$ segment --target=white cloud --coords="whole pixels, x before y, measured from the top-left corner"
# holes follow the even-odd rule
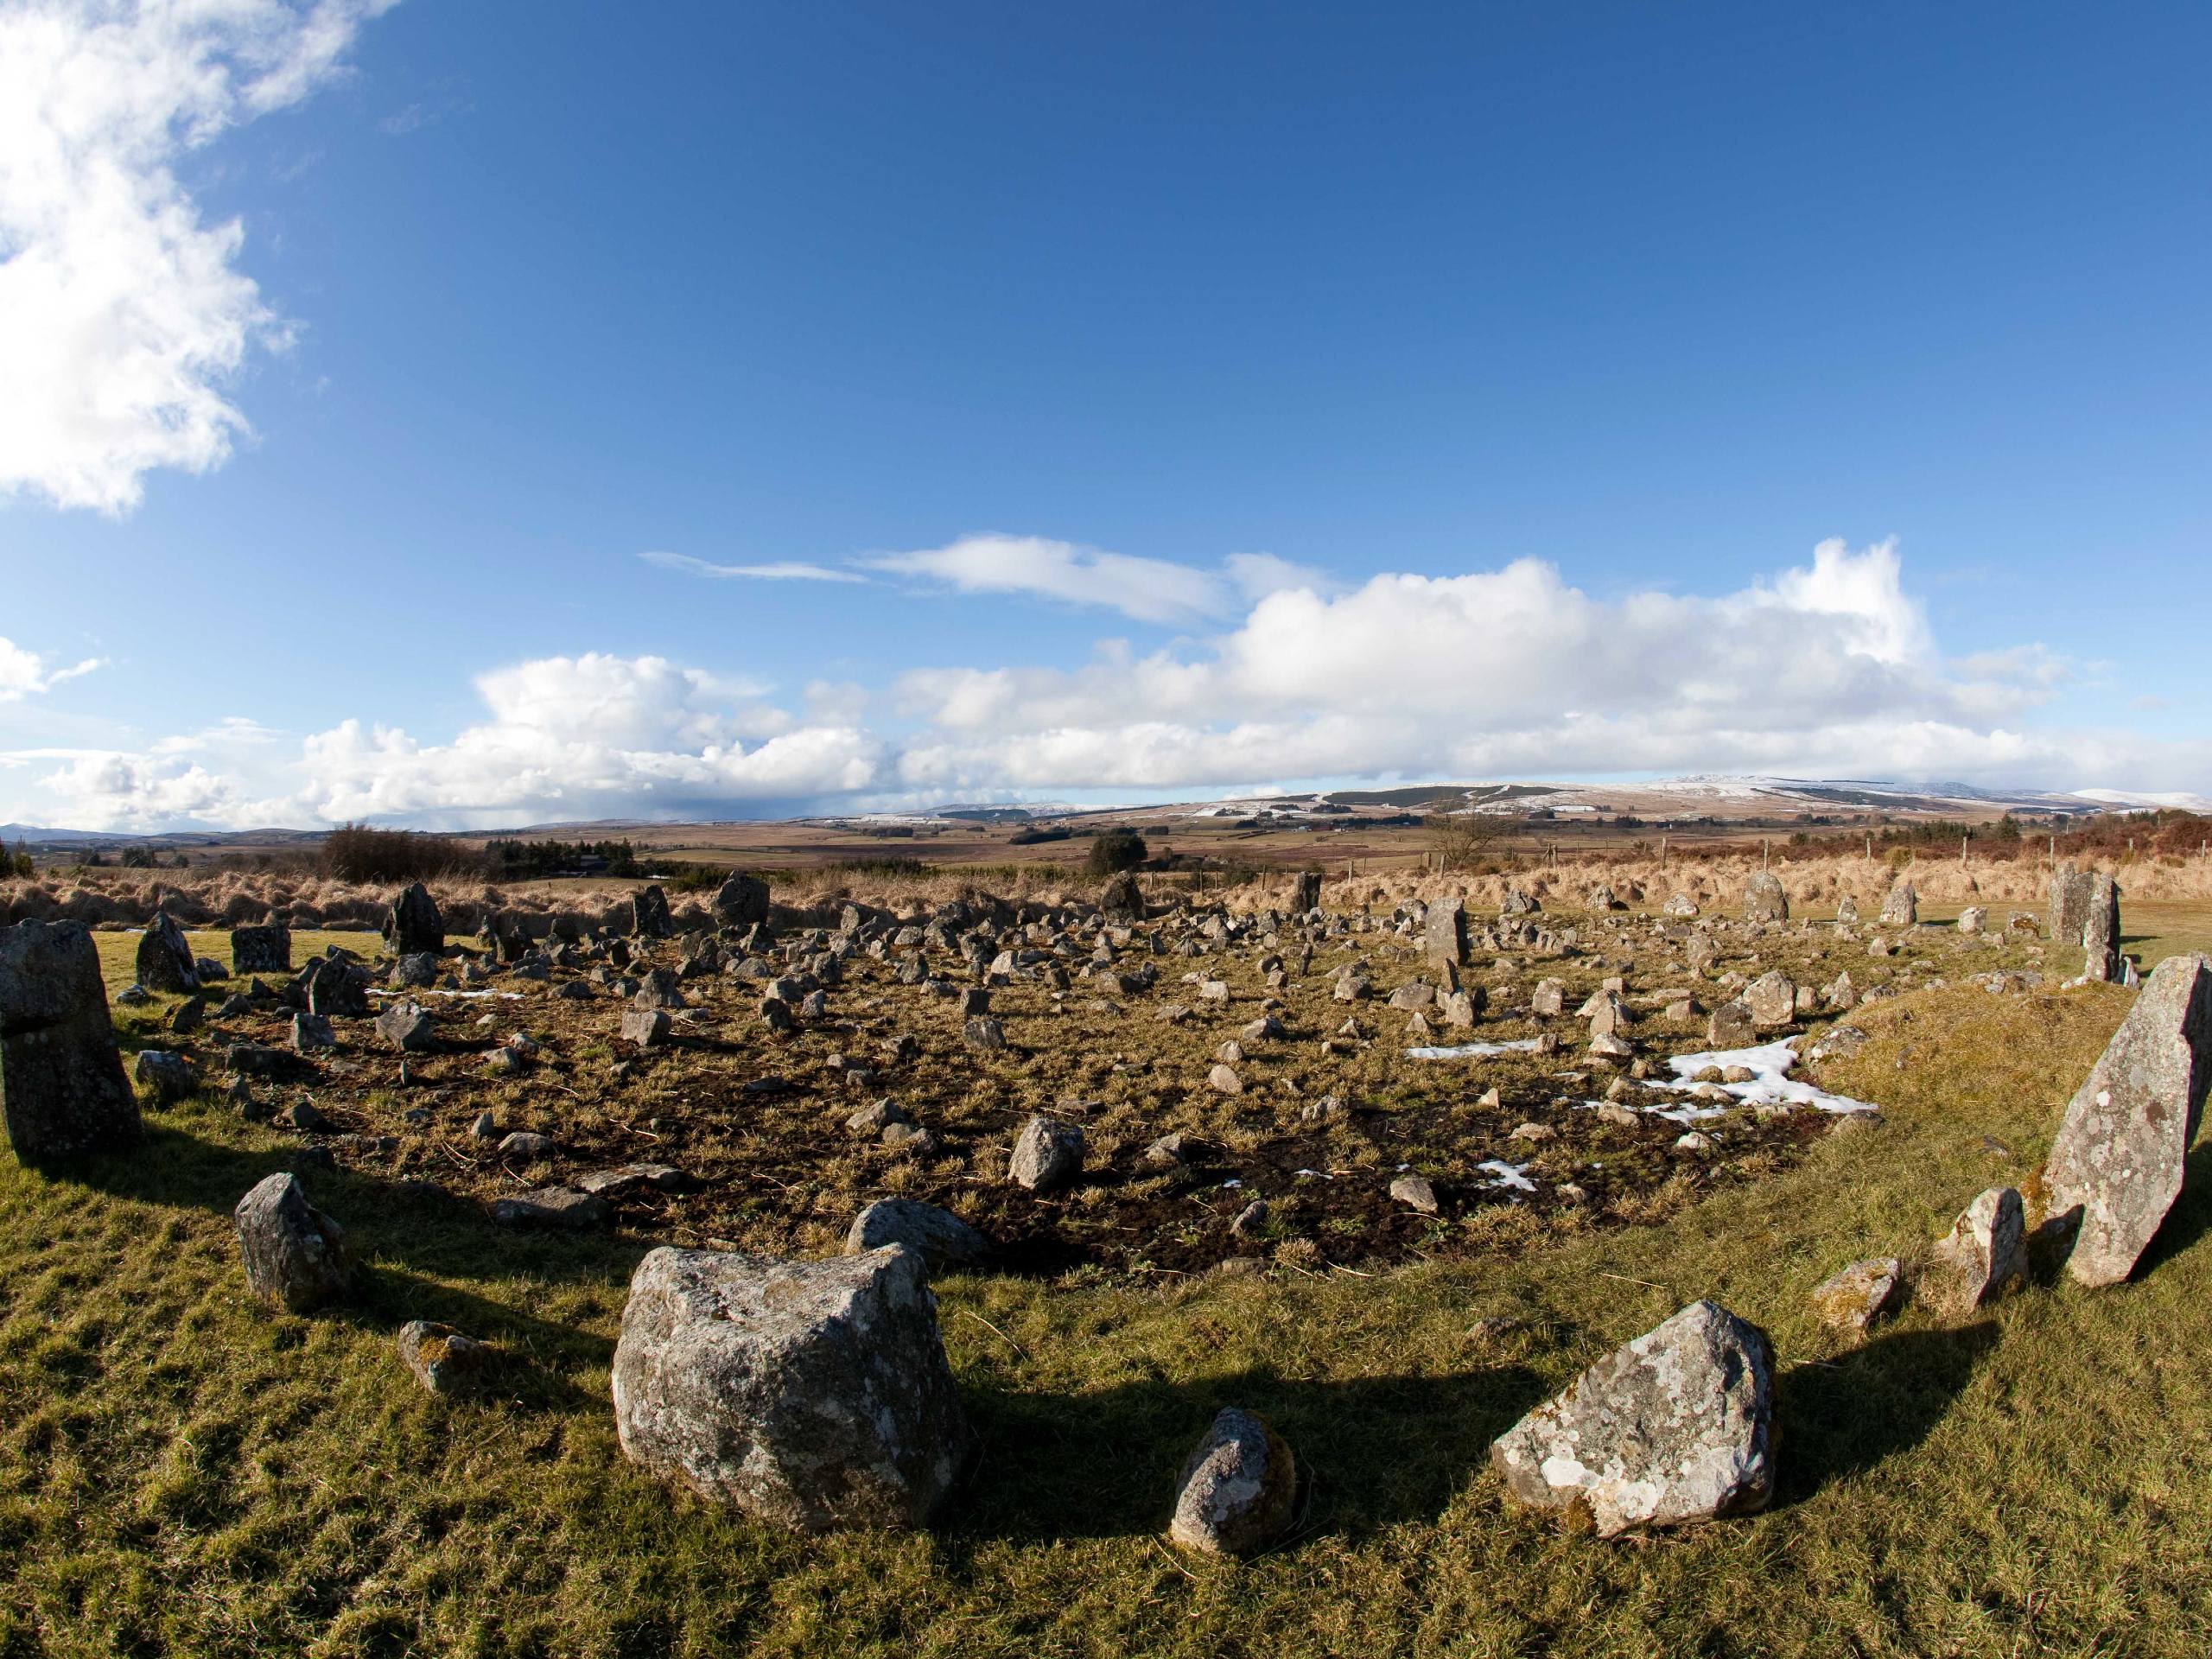
[[[54,669],[48,667],[48,658],[0,636],[0,704],[44,693],[56,685],[104,667],[103,658],[88,658],[66,668]]]
[[[238,124],[301,101],[335,73],[360,24],[393,0],[321,0],[303,8],[272,0],[20,0],[0,9],[0,493],[34,493],[60,505],[121,513],[141,499],[144,474],[162,466],[200,473],[221,464],[248,423],[227,390],[251,348],[283,346],[288,330],[236,263],[245,236],[238,219],[207,225],[173,169],[180,156]]]
[[[1233,602],[1229,583],[1211,573],[1168,561],[1103,551],[1040,537],[987,534],[969,536],[935,550],[877,555],[862,562],[876,569],[939,582],[963,594],[1028,594],[1073,604],[1110,607],[1140,621],[1175,625],[1225,614]]]
[[[867,804],[1103,791],[1153,798],[1336,778],[1588,779],[1626,773],[1726,772],[1966,780],[2054,788],[2202,789],[2212,779],[2212,743],[2036,727],[2064,664],[2037,646],[1946,660],[1887,543],[1854,552],[1829,542],[1805,566],[1714,597],[1648,591],[1596,599],[1534,559],[1446,578],[1389,573],[1341,591],[1301,579],[1268,582],[1236,625],[1208,639],[1141,655],[1110,640],[1082,665],[930,669],[899,677],[887,705],[893,733],[874,728],[864,687],[816,680],[787,706],[770,687],[650,657],[591,653],[530,659],[480,675],[480,718],[432,741],[363,717],[295,741],[239,716],[134,752],[46,749],[0,753],[0,817],[96,828],[327,823],[357,817],[475,829],[559,819],[721,817],[836,803]],[[25,671],[0,652],[0,674],[50,683],[39,658]]]
[[[850,583],[864,582],[866,578],[855,573],[805,562],[786,561],[743,564],[719,564],[690,556],[665,551],[648,551],[639,554],[640,560],[658,567],[709,579],[793,580]]]

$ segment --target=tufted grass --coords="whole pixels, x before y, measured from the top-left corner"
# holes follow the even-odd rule
[[[370,1174],[309,1173],[309,1192],[352,1230],[372,1266],[344,1312],[300,1319],[250,1303],[235,1265],[229,1206],[289,1148],[204,1098],[152,1115],[145,1148],[62,1180],[0,1166],[0,1656],[100,1654],[827,1655],[2200,1655],[2212,1646],[2212,1211],[2202,1167],[2138,1282],[2101,1293],[2037,1287],[1952,1328],[1911,1313],[1853,1350],[1817,1327],[1804,1293],[1845,1261],[1916,1249],[1982,1186],[2024,1179],[2047,1147],[2060,1108],[2126,1007],[2111,989],[2000,998],[1967,988],[1913,994],[1866,1013],[1871,1046],[1826,1080],[1885,1107],[1884,1123],[1831,1135],[1780,1175],[1720,1191],[1658,1224],[1383,1274],[1208,1279],[1167,1289],[963,1277],[940,1286],[946,1344],[987,1450],[939,1531],[810,1539],[767,1533],[639,1478],[615,1448],[607,1381],[627,1276],[644,1240],[507,1236],[455,1202],[406,1198]],[[1582,1365],[1701,1294],[1767,1326],[1782,1363],[1781,1493],[1769,1515],[1675,1537],[1601,1544],[1508,1509],[1483,1461],[1488,1440]],[[1308,1465],[1315,1492],[1303,1532],[1242,1568],[1175,1560],[1159,1540],[1177,1466],[1212,1411],[1234,1402],[1268,1413]],[[505,1357],[487,1399],[449,1405],[420,1393],[392,1351],[399,1322],[438,1318],[500,1343]]]

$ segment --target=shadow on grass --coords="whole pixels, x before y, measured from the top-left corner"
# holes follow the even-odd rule
[[[505,1228],[493,1222],[483,1207],[429,1184],[412,1185],[341,1166],[323,1169],[303,1157],[309,1143],[246,1148],[201,1138],[188,1130],[194,1109],[149,1115],[137,1150],[48,1172],[52,1177],[139,1202],[201,1210],[227,1219],[244,1194],[272,1173],[295,1173],[313,1204],[344,1225],[363,1260],[374,1258],[426,1274],[448,1278],[624,1281],[651,1245],[614,1232],[575,1233]]]
[[[1298,1535],[1359,1535],[1398,1523],[1434,1521],[1487,1456],[1489,1444],[1546,1394],[1534,1372],[1510,1368],[1457,1374],[1310,1381],[1284,1379],[1264,1368],[1187,1385],[1150,1380],[1077,1395],[967,1392],[966,1402],[983,1447],[975,1469],[949,1511],[946,1536],[1031,1541],[1149,1535],[1165,1528],[1182,1465],[1219,1408],[1236,1404],[1265,1415],[1291,1446],[1300,1462],[1306,1511]]]
[[[1834,1481],[1872,1469],[1893,1455],[1916,1447],[1942,1421],[1999,1337],[1993,1320],[1957,1328],[1903,1332],[1883,1337],[1825,1364],[1797,1364],[1778,1377],[1777,1403],[1778,1484],[1773,1507],[1783,1508],[1805,1500]]]

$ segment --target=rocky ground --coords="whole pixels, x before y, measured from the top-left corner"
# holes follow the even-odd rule
[[[1448,974],[1430,947],[1424,906],[1376,904],[1296,918],[1187,908],[1107,922],[1095,903],[847,907],[777,928],[624,938],[592,931],[500,952],[470,942],[400,976],[370,935],[347,957],[369,1012],[331,1018],[332,1046],[294,1053],[295,988],[271,973],[208,986],[202,1024],[176,1033],[178,996],[118,1009],[127,1041],[183,1054],[200,1083],[227,1084],[238,1110],[298,1135],[302,1171],[331,1159],[357,1173],[435,1187],[528,1224],[616,1224],[657,1241],[802,1255],[834,1251],[864,1204],[893,1194],[940,1205],[988,1236],[1004,1272],[1186,1276],[1233,1262],[1356,1271],[1659,1217],[1709,1190],[1769,1175],[1845,1119],[1829,1112],[1658,1090],[1671,1056],[1799,1034],[1808,1055],[1859,1001],[1975,977],[2014,994],[2043,982],[2043,943],[1992,918],[1990,931],[1564,909],[1466,918],[1467,962]],[[1008,1178],[1008,1151],[1033,1114],[1082,1129],[1084,1172],[1058,1190],[1030,1191]],[[374,1015],[410,1000],[429,1016],[407,1052]],[[1759,1031],[1715,1030],[1764,975]],[[1537,1044],[1478,1058],[1413,1058],[1414,1046]],[[531,1211],[512,1201],[547,1191],[600,1196]],[[1479,1012],[1445,1002],[1454,977]],[[609,1179],[635,1165],[672,1173]]]

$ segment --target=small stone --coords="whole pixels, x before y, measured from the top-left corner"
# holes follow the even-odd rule
[[[1435,1215],[1440,1209],[1438,1197],[1431,1182],[1419,1174],[1400,1174],[1389,1184],[1389,1195],[1394,1200],[1425,1215]]]
[[[296,1177],[280,1173],[264,1178],[241,1199],[233,1212],[248,1284],[254,1294],[281,1302],[293,1312],[304,1312],[344,1294],[352,1280],[353,1255],[343,1230],[334,1219],[313,1209]]]
[[[423,1052],[435,1049],[436,1039],[431,1014],[412,1001],[399,1001],[388,1007],[376,1018],[375,1026],[379,1036],[393,1047],[405,1052]]]
[[[1242,1408],[1230,1408],[1219,1412],[1186,1463],[1180,1478],[1168,1535],[1179,1547],[1198,1553],[1226,1556],[1246,1555],[1265,1548],[1287,1534],[1297,1516],[1298,1471],[1293,1452],[1264,1419]]]
[[[556,1145],[551,1138],[543,1135],[527,1131],[517,1131],[505,1135],[499,1143],[498,1153],[502,1158],[517,1158],[527,1160],[540,1160],[552,1157]]]
[[[982,1258],[989,1250],[989,1241],[972,1226],[938,1206],[905,1198],[888,1198],[869,1204],[855,1217],[844,1242],[844,1254],[852,1255],[895,1244],[918,1250],[933,1268],[967,1266]]]
[[[135,1059],[132,1074],[135,1082],[151,1090],[156,1099],[165,1104],[191,1093],[197,1082],[189,1064],[181,1053],[148,1049],[140,1051]]]
[[[1915,1292],[1927,1306],[1947,1317],[1961,1317],[2000,1295],[2007,1287],[2024,1276],[2026,1268],[2022,1200],[2017,1190],[2006,1187],[1986,1190],[1960,1215],[1950,1233],[1933,1248],[1927,1268],[1919,1274]]]
[[[397,1342],[403,1360],[424,1389],[434,1395],[450,1396],[467,1392],[489,1361],[494,1350],[446,1325],[414,1319],[401,1326]]]
[[[1896,1257],[1882,1257],[1852,1263],[1821,1282],[1811,1294],[1815,1311],[1824,1324],[1833,1329],[1853,1332],[1863,1332],[1878,1318],[1894,1310],[1904,1283],[1902,1265]]]
[[[1208,1085],[1217,1092],[1226,1095],[1236,1096],[1243,1094],[1244,1086],[1238,1074],[1228,1065],[1216,1065],[1208,1074]]]
[[[609,1206],[602,1198],[557,1185],[495,1200],[490,1208],[493,1220],[509,1226],[536,1225],[579,1230],[603,1224],[610,1217]]]
[[[1086,1148],[1086,1136],[1079,1126],[1033,1115],[1017,1139],[1009,1163],[1009,1179],[1030,1191],[1042,1194],[1071,1184],[1082,1171]]]

